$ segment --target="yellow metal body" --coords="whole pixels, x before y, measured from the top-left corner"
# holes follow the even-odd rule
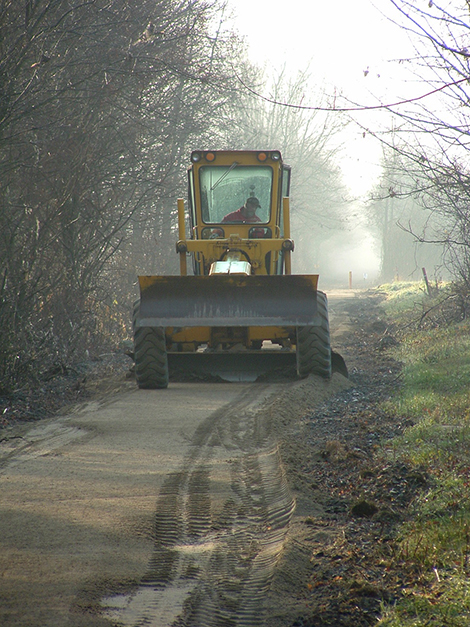
[[[291,273],[285,261],[290,258],[290,235],[289,204],[290,168],[284,165],[279,151],[264,152],[256,151],[214,151],[209,153],[201,152],[192,153],[193,163],[188,172],[189,194],[190,238],[181,236],[186,232],[184,202],[180,199],[178,203],[178,226],[180,240],[177,245],[181,260],[188,253],[194,254],[194,269],[196,274],[209,274],[212,263],[225,258],[233,252],[237,252],[251,263],[251,274],[281,274],[283,265],[285,273]],[[225,223],[222,216],[240,208],[248,197],[260,195],[261,208],[257,211],[260,222],[245,222]],[[187,271],[184,260],[180,262],[181,275]]]
[[[188,213],[182,199],[178,200],[178,241],[175,247],[180,258],[180,277],[139,276],[141,292],[140,326],[165,326],[168,349],[180,351],[196,350],[201,344],[213,349],[227,349],[239,344],[247,348],[259,348],[265,339],[289,349],[295,340],[297,326],[316,323],[316,295],[318,275],[282,276],[291,274],[291,253],[294,247],[290,234],[289,202],[290,168],[284,164],[279,151],[196,151],[191,154],[192,164],[188,171],[189,195]],[[229,218],[242,207],[250,197],[258,200],[257,219],[238,221]],[[192,261],[193,276],[188,276],[188,256]]]

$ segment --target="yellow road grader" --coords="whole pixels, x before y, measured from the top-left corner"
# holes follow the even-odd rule
[[[139,276],[140,300],[136,302],[133,316],[135,372],[138,388],[154,389],[167,387],[171,370],[216,375],[229,380],[250,380],[267,371],[295,367],[300,378],[312,373],[327,378],[331,376],[332,366],[327,301],[326,295],[317,289],[318,275],[291,275],[291,254],[295,247],[290,235],[289,198],[291,170],[283,161],[280,151],[193,151],[188,171],[189,207],[189,237],[187,237],[185,202],[178,199],[178,222],[179,238],[175,246],[180,260],[180,276]],[[192,272],[188,275],[188,258],[192,259]]]

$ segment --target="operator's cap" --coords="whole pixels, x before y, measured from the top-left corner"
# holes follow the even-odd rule
[[[251,205],[257,208],[261,206],[260,205],[259,201],[256,197],[252,196],[247,199],[245,205]]]

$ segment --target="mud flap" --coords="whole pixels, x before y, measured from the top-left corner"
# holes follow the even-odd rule
[[[332,370],[333,373],[336,372],[342,375],[346,378],[349,378],[349,375],[347,367],[343,357],[338,353],[332,350],[331,352]]]

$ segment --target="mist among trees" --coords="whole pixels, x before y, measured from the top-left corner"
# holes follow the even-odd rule
[[[72,0],[0,0],[0,225],[0,393],[10,394],[21,381],[39,380],[50,372],[65,371],[69,361],[98,353],[107,343],[115,346],[129,328],[138,272],[177,274],[177,259],[174,253],[177,197],[186,195],[186,169],[190,153],[194,148],[279,148],[292,160],[297,186],[298,217],[307,224],[329,220],[336,210],[335,186],[340,184],[325,143],[330,131],[305,117],[261,105],[241,87],[233,68],[251,84],[264,85],[262,72],[247,61],[243,42],[225,26],[225,6],[210,0],[89,0],[86,4]],[[274,88],[289,97],[304,86],[305,76],[290,83],[281,74]],[[317,215],[319,186],[330,194]]]
[[[342,175],[336,161],[340,152],[341,133],[348,121],[336,115],[326,112],[307,112],[294,107],[281,106],[268,102],[260,103],[259,99],[247,93],[241,113],[241,136],[231,147],[257,150],[261,145],[267,149],[280,149],[285,162],[292,167],[291,210],[292,214],[291,227],[296,249],[293,262],[296,272],[316,272],[324,256],[325,250],[334,234],[349,227],[350,195],[342,180]],[[261,75],[258,79],[264,92],[275,102],[288,103],[297,103],[305,99],[327,104],[327,98],[318,87],[312,88],[312,77],[308,69],[289,76],[283,66],[277,74],[267,79]]]
[[[0,0],[0,394],[9,394],[27,381],[39,380],[49,372],[64,370],[69,362],[114,346],[128,334],[138,273],[177,274],[176,237],[176,198],[186,196],[186,170],[192,149],[280,149],[293,170],[292,225],[296,243],[295,272],[316,272],[339,243],[349,239],[367,210],[369,228],[382,249],[382,278],[415,278],[422,264],[437,268],[442,250],[445,267],[467,286],[470,282],[468,133],[468,5],[464,5],[452,15],[433,5],[421,10],[415,3],[391,0],[401,25],[409,28],[419,54],[408,62],[412,72],[436,95],[396,110],[393,140],[386,133],[379,138],[385,147],[383,177],[372,193],[372,203],[357,210],[342,180],[337,160],[346,121],[337,111],[315,112],[272,104],[247,91],[237,77],[277,102],[297,104],[309,98],[328,107],[328,97],[312,85],[308,69],[289,77],[283,67],[272,77],[248,60],[243,41],[226,27],[227,7],[212,0],[55,0]]]
[[[468,165],[469,138],[468,85],[470,53],[467,47],[470,33],[470,15],[468,2],[454,2],[443,7],[433,2],[419,4],[405,0],[391,0],[397,25],[408,30],[416,52],[414,58],[401,60],[408,66],[418,94],[428,95],[418,101],[405,103],[392,111],[394,118],[394,130],[381,136],[386,155],[384,173],[380,188],[375,191],[376,201],[372,208],[378,229],[384,233],[390,224],[390,211],[395,211],[396,225],[402,230],[402,235],[392,226],[394,237],[411,236],[416,244],[420,265],[429,257],[437,267],[440,250],[442,271],[451,276],[459,285],[459,292],[468,294],[470,286],[469,219],[470,171]],[[385,237],[383,249],[383,271],[389,278],[393,270],[393,253],[402,246]]]
[[[433,216],[429,215],[414,192],[415,181],[407,170],[407,162],[396,149],[385,147],[382,163],[382,176],[372,191],[371,198],[366,209],[369,220],[369,227],[380,249],[381,264],[379,277],[381,281],[406,280],[419,280],[423,278],[423,267],[430,279],[437,281],[448,276],[444,266],[444,251],[440,242],[432,243],[422,241],[426,236],[431,240],[435,233],[436,226]]]

